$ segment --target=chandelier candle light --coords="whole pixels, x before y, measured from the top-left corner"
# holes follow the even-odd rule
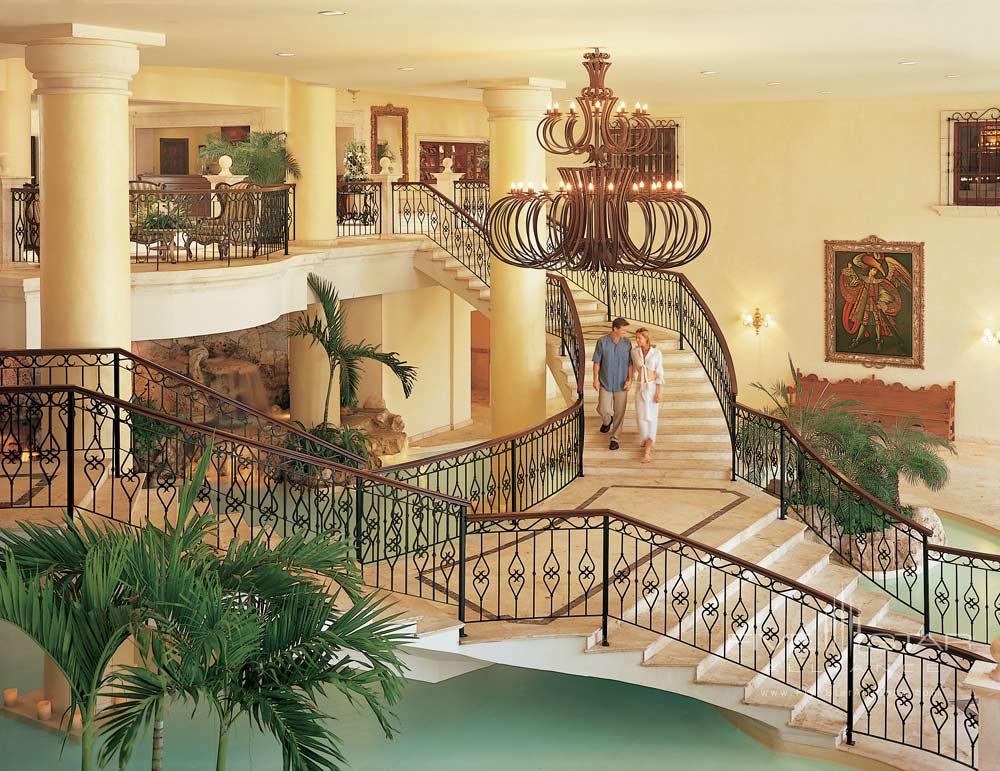
[[[699,256],[707,246],[712,226],[706,207],[684,192],[681,181],[639,181],[633,167],[613,165],[613,159],[652,152],[658,143],[658,127],[649,114],[648,105],[637,103],[631,111],[603,82],[611,64],[610,55],[597,49],[583,56],[590,83],[564,114],[557,103],[547,109],[536,131],[540,146],[553,155],[586,155],[586,166],[558,168],[561,179],[557,190],[551,193],[546,185],[518,182],[513,185],[509,194],[490,206],[487,224],[491,248],[500,261],[522,267],[550,269],[613,270],[664,270],[678,268]]]

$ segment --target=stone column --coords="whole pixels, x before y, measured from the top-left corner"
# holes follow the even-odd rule
[[[336,92],[333,87],[306,83],[293,80],[289,82],[287,119],[288,145],[301,166],[301,177],[297,182],[295,199],[296,213],[296,244],[306,246],[329,246],[337,241],[336,207]]]
[[[308,430],[322,423],[329,381],[329,364],[324,349],[309,338],[291,337],[289,341],[289,383],[290,415],[293,420],[301,422]],[[328,423],[340,426],[340,402],[339,373],[337,373],[330,393]],[[305,310],[291,315],[290,322],[294,322],[296,314],[308,318],[322,317],[323,311],[321,304],[312,302]]]
[[[394,209],[393,184],[399,180],[401,176],[396,170],[392,162],[387,158],[381,158],[380,163],[381,172],[373,177],[380,187],[380,214],[381,218],[380,229],[380,238],[387,239],[395,237],[395,225],[397,213]]]
[[[61,24],[27,30],[25,64],[36,80],[39,117],[39,169],[41,241],[44,252],[41,262],[41,335],[43,347],[60,348],[116,346],[131,347],[128,177],[128,104],[130,79],[139,69],[139,45],[164,45],[163,35],[74,24]]]
[[[30,181],[31,101],[35,83],[21,58],[0,60],[0,254],[2,263],[9,263],[12,259],[12,237],[13,233],[11,191]]]
[[[546,401],[545,271],[513,267],[493,258],[491,264],[491,399],[492,435],[501,436],[523,430],[544,421]],[[545,181],[546,165],[545,153],[536,139],[536,127],[551,96],[551,82],[526,79],[520,82],[488,85],[484,88],[484,103],[489,113],[491,160],[491,201],[497,200],[508,192],[513,181],[533,182],[539,185]]]

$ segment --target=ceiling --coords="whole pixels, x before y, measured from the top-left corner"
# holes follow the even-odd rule
[[[460,86],[466,81],[530,75],[566,80],[575,92],[581,84],[580,53],[587,47],[600,44],[614,55],[609,82],[625,100],[692,102],[836,98],[904,93],[1000,92],[1000,3],[989,0],[585,0],[230,0],[0,0],[0,17],[7,26],[70,21],[164,32],[168,46],[143,52],[143,63],[272,72],[348,88],[459,97],[473,94]],[[319,16],[319,10],[347,11],[343,16]],[[276,52],[294,53],[295,57],[277,57]]]

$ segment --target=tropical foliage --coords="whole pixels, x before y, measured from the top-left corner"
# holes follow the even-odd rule
[[[176,522],[140,528],[97,526],[73,519],[58,527],[22,524],[19,530],[0,531],[0,618],[21,628],[51,657],[70,683],[73,709],[79,709],[83,720],[82,770],[114,761],[125,767],[146,727],[154,725],[152,769],[162,768],[165,703],[173,699],[208,705],[218,720],[216,770],[226,769],[229,735],[236,720],[245,715],[256,729],[273,735],[282,749],[284,768],[296,771],[339,769],[345,763],[339,738],[331,729],[331,718],[319,707],[319,698],[331,687],[369,708],[388,737],[393,734],[391,706],[399,699],[402,667],[394,649],[405,639],[382,600],[366,593],[348,546],[325,534],[290,536],[270,546],[263,539],[232,543],[222,552],[208,545],[215,528],[215,515],[197,502],[204,489],[211,447],[181,492]],[[137,663],[109,669],[113,654],[130,638],[136,646]],[[98,713],[98,696],[112,698],[113,704]],[[105,740],[96,752],[97,734]]]
[[[338,368],[340,373],[340,401],[342,405],[356,406],[362,363],[367,360],[374,361],[386,366],[401,382],[405,397],[409,397],[416,382],[417,369],[399,358],[397,352],[382,352],[380,346],[363,341],[350,343],[346,335],[346,321],[337,291],[330,281],[311,273],[308,278],[308,285],[322,306],[322,315],[299,314],[288,330],[289,337],[300,337],[310,340],[310,344],[319,346],[324,350],[329,362],[328,384],[322,426],[329,425],[329,404],[334,382]]]
[[[908,515],[909,509],[901,504],[900,479],[922,484],[934,490],[942,488],[949,480],[949,468],[940,452],[955,452],[951,441],[923,432],[914,419],[900,420],[887,429],[860,416],[857,402],[837,399],[824,388],[813,394],[806,393],[794,364],[789,357],[791,383],[779,381],[769,387],[755,382],[754,387],[766,394],[770,402],[768,413],[783,420],[827,461],[875,498],[891,508]],[[884,526],[881,517],[872,511],[856,529],[871,529]],[[799,480],[799,495],[811,500],[821,493],[816,489],[811,489],[805,478]]]
[[[367,468],[373,470],[381,467],[381,459],[373,450],[370,438],[365,432],[356,427],[344,425],[339,427],[327,424],[322,424],[308,430],[299,422],[300,427],[321,441],[313,441],[299,435],[291,435],[286,442],[286,447],[301,453],[343,465],[352,466],[358,464],[351,456],[360,457],[366,462]],[[349,454],[340,453],[328,445],[344,450]]]
[[[367,170],[369,162],[368,149],[366,143],[359,141],[352,141],[347,143],[345,150],[343,182],[348,183],[365,182],[368,178]]]
[[[225,154],[233,158],[232,173],[238,175],[245,175],[249,181],[262,185],[283,184],[288,177],[299,179],[301,172],[298,162],[286,145],[286,132],[269,131],[265,132],[251,132],[246,140],[237,142],[229,141],[221,135],[206,135],[206,143],[200,152],[201,158],[212,162]]]

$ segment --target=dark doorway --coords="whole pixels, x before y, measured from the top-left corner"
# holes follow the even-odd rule
[[[160,138],[159,143],[159,174],[164,175],[187,175],[189,171],[189,143],[187,138]]]

